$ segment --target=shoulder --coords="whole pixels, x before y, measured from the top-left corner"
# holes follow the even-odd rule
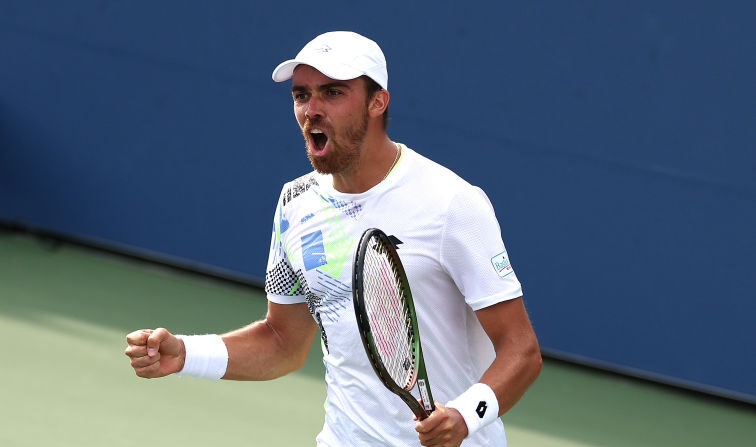
[[[421,187],[427,195],[437,199],[437,204],[471,196],[478,196],[482,191],[479,187],[473,185],[459,175],[451,169],[413,150],[410,150],[411,167],[409,170],[409,177],[414,179],[421,183]]]
[[[280,198],[281,206],[285,206],[306,192],[312,187],[318,185],[318,177],[317,173],[313,171],[284,184],[282,189]]]

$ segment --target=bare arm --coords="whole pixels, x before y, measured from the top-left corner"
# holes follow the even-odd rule
[[[228,333],[221,335],[229,353],[229,362],[223,379],[238,380],[267,380],[276,378],[298,369],[304,364],[317,327],[305,303],[284,305],[269,302],[267,315],[265,319]]]
[[[540,373],[542,361],[537,340],[520,297],[512,300],[501,302],[477,311],[476,314],[482,326],[493,343],[496,353],[496,357],[491,365],[483,375],[480,381],[493,389],[498,401],[500,415],[512,408]]]
[[[496,354],[494,361],[484,373],[480,380],[491,388],[496,396],[499,407],[499,416],[512,408],[540,373],[542,355],[521,298],[505,301],[476,311],[476,316],[493,344]],[[456,410],[437,403],[436,411],[427,419],[418,423],[416,427],[422,445],[451,446],[459,446],[468,433],[468,428],[460,413]]]
[[[238,380],[268,380],[282,376],[301,367],[306,358],[317,327],[305,303],[285,305],[269,302],[266,318],[221,336],[230,356],[223,379]],[[138,376],[148,378],[162,377],[179,371],[183,368],[186,353],[183,341],[165,329],[160,328],[153,330],[145,329],[128,334],[125,354],[131,359],[131,364]]]

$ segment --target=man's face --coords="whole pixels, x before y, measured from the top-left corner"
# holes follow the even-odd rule
[[[316,171],[331,174],[345,172],[359,157],[367,131],[368,119],[366,91],[363,80],[359,78],[345,81],[331,79],[312,67],[300,64],[295,70],[292,80],[292,92],[295,114],[305,139],[308,157]]]

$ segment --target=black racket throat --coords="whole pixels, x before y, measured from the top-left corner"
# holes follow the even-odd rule
[[[353,296],[356,319],[361,339],[369,361],[376,374],[386,388],[400,397],[419,419],[426,419],[435,408],[429,385],[421,348],[417,319],[408,280],[396,250],[397,245],[402,243],[398,239],[374,228],[364,231],[357,248],[353,268]],[[420,396],[420,402],[409,392],[417,385]]]

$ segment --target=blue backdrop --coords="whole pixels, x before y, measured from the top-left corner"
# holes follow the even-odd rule
[[[337,29],[356,30],[380,42],[388,58],[391,98],[389,134],[484,188],[493,201],[515,269],[524,284],[526,301],[542,346],[551,353],[755,401],[756,279],[747,272],[756,262],[756,82],[755,2],[555,1],[504,3],[386,1],[369,6],[346,0],[315,6],[309,2],[55,1],[0,2],[0,220],[15,221],[260,279],[264,275],[273,209],[282,183],[310,169],[291,109],[288,85],[271,82],[271,70],[319,32]]]

